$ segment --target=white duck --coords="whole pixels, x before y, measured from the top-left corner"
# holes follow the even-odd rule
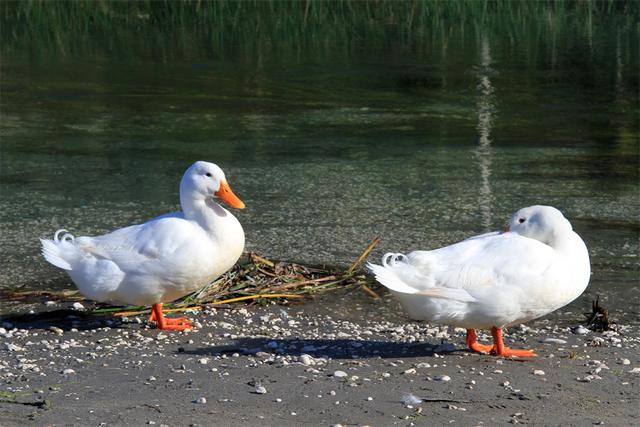
[[[165,214],[142,224],[129,226],[101,236],[75,238],[64,230],[56,231],[53,241],[41,239],[43,255],[48,262],[66,271],[83,295],[92,300],[140,305],[152,305],[152,320],[156,321],[159,329],[178,330],[191,329],[191,324],[186,318],[170,319],[163,316],[162,303],[174,300],[200,288],[231,268],[241,256],[244,246],[244,234],[241,224],[232,214],[213,200],[216,196],[234,208],[242,209],[245,205],[230,189],[222,169],[212,163],[197,161],[187,169],[180,182],[180,200],[182,211]]]
[[[383,256],[382,265],[368,265],[378,281],[392,291],[411,318],[467,328],[466,345],[475,351],[503,356],[536,356],[532,350],[516,350],[505,347],[502,338],[502,328],[534,319],[549,313],[569,303],[579,296],[587,286],[590,278],[590,265],[588,251],[583,241],[572,229],[570,222],[555,208],[548,206],[531,206],[517,211],[511,218],[506,232],[496,232],[475,236],[453,245],[430,251],[415,251],[406,255],[389,253]],[[493,346],[478,343],[475,329],[491,329],[494,342]]]

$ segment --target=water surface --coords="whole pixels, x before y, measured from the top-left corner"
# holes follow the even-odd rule
[[[375,235],[383,240],[372,259],[387,251],[435,248],[487,230],[500,228],[515,209],[533,204],[550,204],[562,210],[589,246],[593,267],[592,284],[575,306],[579,312],[596,295],[623,318],[637,317],[640,300],[638,247],[640,232],[637,29],[624,13],[560,16],[543,12],[541,17],[522,18],[522,29],[508,26],[501,15],[483,24],[458,25],[443,18],[439,28],[406,31],[397,22],[357,32],[346,25],[290,45],[282,35],[258,43],[247,34],[214,43],[210,33],[178,28],[169,36],[162,30],[82,36],[73,41],[62,33],[59,44],[42,40],[4,39],[1,71],[0,288],[42,289],[72,287],[64,273],[45,263],[39,253],[39,240],[63,227],[78,235],[101,233],[178,209],[178,182],[186,167],[198,158],[215,162],[225,169],[232,188],[248,205],[244,211],[234,211],[246,230],[247,248],[277,259],[346,265],[353,261]]]

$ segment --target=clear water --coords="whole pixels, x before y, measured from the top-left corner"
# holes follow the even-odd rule
[[[562,210],[589,246],[593,267],[592,284],[576,307],[583,309],[596,294],[623,319],[637,317],[640,298],[640,217],[638,114],[638,59],[633,30],[623,30],[612,22],[598,22],[601,37],[589,38],[583,30],[568,28],[558,33],[529,34],[522,43],[498,32],[453,33],[448,39],[422,40],[417,50],[399,42],[360,44],[331,54],[307,52],[292,60],[289,54],[270,58],[216,57],[204,51],[184,53],[178,45],[161,59],[87,47],[82,54],[53,55],[49,52],[6,49],[1,64],[0,289],[44,289],[72,287],[66,275],[41,259],[38,240],[63,227],[78,235],[101,233],[178,209],[178,181],[190,163],[199,159],[216,162],[225,170],[233,190],[248,204],[246,210],[235,212],[247,232],[247,249],[278,259],[345,265],[353,261],[375,235],[383,240],[372,256],[375,261],[383,252],[435,248],[490,229],[499,229],[514,210],[533,204],[550,204]]]

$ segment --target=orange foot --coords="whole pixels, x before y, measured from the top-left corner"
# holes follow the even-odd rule
[[[471,350],[480,353],[488,354],[493,350],[493,346],[489,345],[481,344],[477,342],[477,337],[475,329],[467,329],[466,344]]]
[[[164,317],[162,310],[162,303],[159,303],[152,305],[152,313],[149,321],[155,321],[157,324],[157,328],[163,330],[170,330],[183,331],[189,329],[193,329],[192,322],[186,318],[168,318]]]
[[[479,353],[496,355],[502,357],[534,357],[538,355],[533,350],[521,349],[513,349],[504,346],[502,335],[502,329],[494,327],[492,329],[492,334],[494,342],[493,346],[478,343],[475,329],[467,329],[466,344],[471,350]]]
[[[492,327],[492,337],[493,335],[494,345],[491,354],[503,357],[534,357],[538,355],[532,350],[524,349],[512,349],[503,345],[502,332],[501,328]]]

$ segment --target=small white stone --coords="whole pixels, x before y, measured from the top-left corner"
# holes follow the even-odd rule
[[[549,337],[542,340],[543,343],[562,344],[566,344],[567,342],[566,340],[555,338],[551,338]]]
[[[282,399],[281,398],[277,398],[274,400],[278,403],[281,403],[282,401]]]
[[[624,365],[630,365],[631,363],[632,362],[628,359],[625,358],[621,360],[621,364]]]
[[[632,369],[628,372],[631,373],[636,374],[640,374],[640,367],[637,367]]]
[[[72,306],[73,309],[76,310],[84,310],[85,308],[82,304],[78,302],[74,302]]]
[[[76,371],[70,368],[67,368],[62,371],[62,373],[63,375],[74,374],[75,372]]]
[[[444,381],[444,382],[452,380],[451,379],[451,377],[447,375],[437,375],[432,378],[436,381]]]
[[[56,305],[56,302],[54,301],[46,301],[45,304],[47,306],[51,306]]]
[[[408,369],[404,371],[403,370],[403,374],[416,374],[416,372],[417,372],[415,368],[411,368],[409,369]]]
[[[312,357],[307,354],[302,354],[300,357],[300,362],[305,365],[308,366],[312,364]]]
[[[542,370],[534,370],[533,373],[533,375],[544,376],[545,374],[546,373]]]
[[[580,325],[573,329],[573,333],[575,334],[582,335],[589,333],[589,330],[583,326],[581,325]]]
[[[196,401],[197,404],[206,404],[207,402],[207,401],[205,397],[199,397]]]
[[[334,377],[339,378],[344,378],[348,376],[348,374],[347,373],[343,371],[338,370],[333,373],[333,375]]]
[[[198,363],[204,365],[208,364],[209,360],[208,358],[200,358],[198,361]]]
[[[260,394],[265,394],[267,393],[267,389],[265,387],[261,385],[257,385],[255,388],[255,393]]]

